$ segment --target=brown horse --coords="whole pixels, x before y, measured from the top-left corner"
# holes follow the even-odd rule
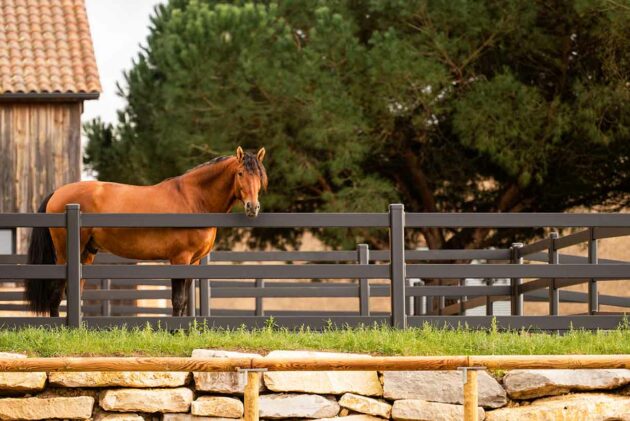
[[[45,199],[38,212],[63,213],[67,203],[79,203],[81,212],[88,213],[229,213],[236,201],[241,201],[247,216],[257,217],[260,207],[258,197],[260,189],[267,187],[267,176],[262,162],[266,152],[262,147],[256,155],[244,152],[239,146],[235,156],[220,157],[192,169],[180,176],[171,178],[152,186],[138,186],[96,181],[75,182],[61,187]],[[196,264],[211,251],[216,238],[216,228],[83,228],[80,234],[81,261],[84,265],[92,263],[98,251],[106,251],[116,255],[132,259],[149,260],[168,260],[172,264]],[[31,237],[28,262],[32,264],[64,264],[66,260],[66,233],[64,228],[34,228]],[[66,280],[27,280],[25,294],[32,310],[40,314],[59,315],[59,308],[66,286]],[[172,304],[174,316],[184,316],[187,306],[187,291],[192,279],[172,279]]]

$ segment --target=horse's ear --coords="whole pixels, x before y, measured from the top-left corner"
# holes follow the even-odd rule
[[[257,156],[258,161],[262,163],[263,160],[265,155],[265,149],[263,146],[257,153],[256,158]]]
[[[238,145],[236,152],[236,156],[239,162],[243,162],[242,161],[244,157],[244,152],[240,145],[239,147]]]

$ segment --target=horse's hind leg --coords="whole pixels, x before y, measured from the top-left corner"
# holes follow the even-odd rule
[[[48,289],[49,293],[49,311],[51,317],[59,317],[59,310],[60,304],[63,299],[66,287],[66,279],[58,279],[50,281],[52,286]],[[65,230],[61,228],[51,228],[50,230],[56,256],[56,264],[66,264],[66,241]]]
[[[185,316],[188,302],[188,296],[187,292],[192,280],[190,279],[176,279],[172,279],[172,314],[176,317],[180,317]],[[179,256],[170,260],[170,264],[191,264],[191,257],[187,255],[185,256]]]
[[[190,279],[172,279],[172,312],[173,316],[178,317],[184,316],[186,314],[187,302],[187,287],[190,283]]]
[[[64,297],[67,283],[65,279],[51,281],[54,283],[50,291],[50,313],[51,317],[59,317],[59,310],[60,304]],[[66,255],[66,241],[65,230],[61,229],[51,229],[51,234],[56,254],[56,264],[65,264],[67,260]],[[83,229],[81,232],[80,242],[81,252],[81,264],[91,264],[96,256],[88,250],[87,246],[90,239],[90,231]],[[82,296],[83,287],[86,280],[82,279],[80,285]]]

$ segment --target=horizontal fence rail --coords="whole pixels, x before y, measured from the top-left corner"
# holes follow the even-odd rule
[[[195,322],[217,327],[264,327],[272,315],[277,326],[324,328],[332,323],[339,326],[386,324],[399,328],[421,326],[428,323],[435,326],[488,328],[493,323],[504,329],[526,328],[564,330],[571,328],[613,329],[624,320],[624,313],[602,313],[600,305],[630,308],[630,297],[601,295],[597,290],[598,282],[630,279],[630,262],[597,258],[597,240],[630,234],[630,214],[467,214],[405,213],[402,205],[391,205],[389,213],[262,214],[256,220],[235,214],[81,214],[78,205],[68,205],[66,214],[0,214],[0,228],[43,227],[66,228],[69,234],[67,265],[30,265],[23,255],[0,255],[0,284],[28,279],[68,279],[66,318],[0,317],[0,325],[8,327],[26,325],[108,327],[124,324],[134,326],[150,325],[178,329]],[[198,228],[207,226],[245,228],[350,228],[363,227],[389,230],[390,250],[371,250],[365,245],[359,245],[356,250],[328,251],[214,251],[198,266],[145,263],[100,253],[92,266],[79,263],[79,232],[85,227],[147,228]],[[550,237],[525,245],[514,243],[510,248],[442,250],[404,250],[405,230],[425,227],[470,228],[586,228],[562,237],[552,232]],[[263,299],[302,298],[350,298],[358,300],[359,309],[334,311],[275,309],[265,308]],[[187,317],[160,317],[171,313],[170,308],[139,304],[139,300],[170,300],[170,278],[196,278],[188,294],[192,303]],[[0,291],[0,311],[26,311],[20,290]],[[211,308],[211,299],[249,298],[256,302],[253,310]],[[524,301],[549,301],[549,316],[523,316]],[[560,302],[585,303],[585,314],[558,316]],[[558,251],[579,244],[587,244],[588,257],[574,256]],[[389,300],[389,311],[374,311],[371,307],[371,297]],[[495,304],[500,301],[509,302],[509,313],[495,314]],[[588,292],[565,291],[560,288],[587,283]],[[485,315],[464,315],[473,308],[485,308]],[[87,280],[88,289],[80,292],[80,279]],[[142,285],[161,289],[133,289]]]
[[[489,369],[589,369],[622,368],[630,369],[630,354],[616,355],[489,355],[467,356],[361,356],[349,358],[344,356],[332,357],[249,357],[201,358],[179,357],[62,357],[10,359],[0,359],[0,372],[86,372],[101,371],[108,372],[131,371],[139,371],[214,372],[234,372],[246,369],[264,369],[270,371],[363,371],[371,370],[388,371],[454,370],[464,367],[483,367]]]

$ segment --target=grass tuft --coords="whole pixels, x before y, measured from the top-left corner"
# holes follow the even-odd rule
[[[502,332],[496,330],[480,331],[461,327],[452,330],[440,329],[427,325],[421,328],[397,330],[384,326],[339,329],[330,326],[320,333],[304,327],[296,331],[278,328],[272,320],[263,328],[251,331],[243,327],[231,330],[211,329],[204,325],[195,325],[187,331],[170,332],[147,327],[129,329],[124,327],[107,330],[26,328],[18,330],[0,330],[0,351],[25,353],[31,356],[51,357],[56,356],[189,356],[194,348],[207,348],[265,353],[272,350],[310,350],[367,353],[377,355],[482,355],[515,354],[531,355],[540,354],[625,354],[630,352],[630,327],[622,324],[617,330],[600,331],[571,330],[562,335],[534,332],[525,330]]]

